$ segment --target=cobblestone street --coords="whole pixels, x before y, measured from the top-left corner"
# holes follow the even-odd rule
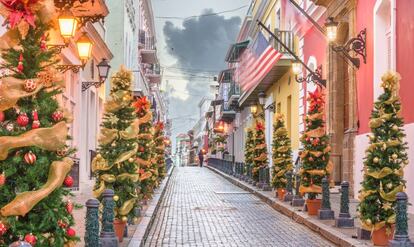
[[[320,246],[334,246],[311,231],[274,210],[252,194],[242,190],[206,168],[192,167],[178,167],[174,172],[149,234],[145,246],[282,246],[301,247]]]

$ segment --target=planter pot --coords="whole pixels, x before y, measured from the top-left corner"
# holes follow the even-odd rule
[[[115,233],[120,243],[121,242],[123,241],[125,226],[126,226],[126,222],[123,221],[118,219],[115,219],[113,223]]]
[[[378,230],[374,230],[372,233],[371,238],[372,243],[376,246],[388,246],[390,240],[392,240],[394,236],[395,226],[396,225],[392,225],[391,228],[391,232],[388,236],[386,231],[387,227],[385,226],[383,227]]]
[[[307,199],[306,202],[307,207],[308,211],[308,215],[317,215],[318,213],[318,211],[321,207],[321,199]]]
[[[279,200],[283,201],[286,191],[286,190],[282,188],[278,188],[277,191],[277,195]]]

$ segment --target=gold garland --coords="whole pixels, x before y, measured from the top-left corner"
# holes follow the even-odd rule
[[[31,92],[27,92],[24,90],[25,80],[18,79],[13,77],[6,77],[1,79],[0,90],[0,111],[4,111],[10,108],[15,106],[17,102],[20,98],[31,96],[37,94],[43,87],[43,85],[38,83],[38,79],[32,79],[39,84],[35,90]]]
[[[325,134],[325,129],[323,127],[319,127],[319,128],[307,131],[305,134],[307,136],[314,138],[319,138],[324,136]]]
[[[2,208],[1,208],[0,212],[3,217],[14,216],[23,216],[27,214],[35,205],[45,198],[56,189],[61,186],[66,176],[70,171],[74,162],[69,158],[65,158],[61,161],[54,161],[51,165],[49,171],[47,182],[38,190],[34,191],[30,191],[24,192],[18,195],[9,203]]]
[[[48,151],[56,151],[60,149],[65,147],[67,134],[68,134],[68,129],[65,122],[62,121],[49,128],[44,128],[34,129],[30,130],[19,136],[6,136],[0,137],[0,160],[4,160],[7,158],[9,150],[16,148],[26,147],[31,146],[35,146]]]
[[[396,196],[398,192],[402,192],[404,189],[403,185],[400,185],[396,187],[391,191],[387,193],[383,190],[383,186],[381,181],[380,183],[380,187],[379,192],[381,197],[386,200],[389,201],[393,202],[396,201]]]
[[[393,171],[392,169],[388,167],[385,167],[380,170],[381,171],[366,172],[366,175],[370,176],[374,178],[379,179],[383,178],[393,173]]]

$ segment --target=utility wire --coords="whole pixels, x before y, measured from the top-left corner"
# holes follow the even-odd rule
[[[171,19],[182,20],[186,20],[194,18],[209,16],[215,16],[220,14],[234,12],[249,6],[250,5],[244,5],[237,8],[229,10],[213,13],[204,14],[200,15],[196,15],[187,17],[183,17],[165,16],[157,16],[154,18],[159,19]]]

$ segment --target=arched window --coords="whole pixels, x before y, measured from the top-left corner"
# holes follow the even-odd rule
[[[374,82],[373,81],[374,89],[374,100],[380,95],[382,91],[380,87],[381,79],[382,74],[388,70],[395,70],[396,66],[396,61],[395,36],[395,12],[392,10],[395,9],[395,0],[377,0],[374,9],[374,38],[374,78],[373,76]]]

